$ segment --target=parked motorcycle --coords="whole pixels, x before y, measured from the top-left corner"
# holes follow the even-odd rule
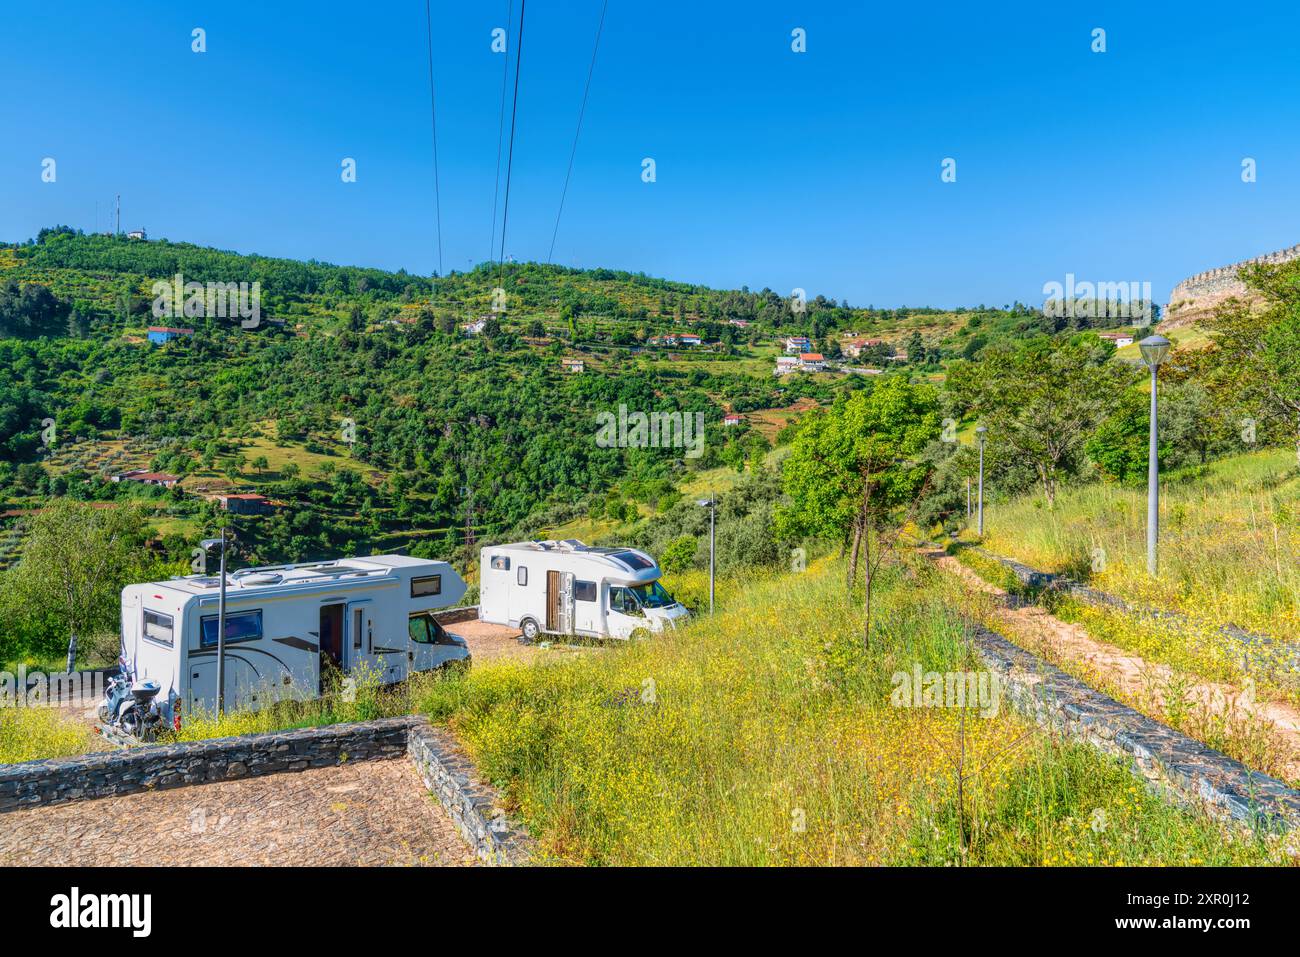
[[[99,709],[99,716],[102,723],[130,736],[150,741],[156,734],[163,718],[157,699],[161,689],[159,683],[153,680],[136,681],[127,662],[123,658],[119,672],[109,680],[105,698]]]

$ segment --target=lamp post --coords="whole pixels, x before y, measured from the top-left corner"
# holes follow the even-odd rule
[[[712,615],[714,610],[715,557],[715,524],[716,504],[715,495],[711,491],[709,499],[697,500],[699,507],[708,506],[710,510],[710,548],[709,581],[710,615]]]
[[[1157,370],[1168,354],[1171,344],[1169,340],[1159,335],[1152,335],[1138,343],[1141,354],[1151,373],[1151,390],[1149,436],[1147,539],[1147,564],[1149,575],[1157,575],[1158,509],[1158,427]]]
[[[978,520],[977,524],[978,534],[982,539],[984,532],[984,503],[983,498],[984,476],[984,452],[987,430],[986,426],[980,425],[975,429],[979,446],[978,506]]]
[[[219,538],[205,539],[200,543],[206,552],[215,547],[220,547],[220,552],[217,645],[216,655],[217,661],[217,706],[218,716],[224,716],[224,689],[225,667],[224,653],[225,637],[227,548],[226,529],[223,527]]]

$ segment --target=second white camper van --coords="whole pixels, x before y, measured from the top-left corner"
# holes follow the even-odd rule
[[[648,554],[631,548],[596,548],[572,539],[561,541],[533,541],[486,547],[481,550],[480,589],[480,620],[519,628],[527,641],[534,641],[541,633],[627,639],[639,632],[656,633],[685,619],[690,612],[667,593],[660,582],[661,570]]]
[[[227,574],[225,632],[225,707],[255,710],[283,697],[311,698],[322,692],[322,666],[329,662],[346,673],[363,666],[379,674],[384,683],[398,682],[414,672],[430,670],[470,656],[465,640],[447,632],[432,613],[456,605],[467,591],[464,580],[448,563],[392,554],[321,562],[251,568]],[[219,576],[196,575],[125,587],[121,599],[121,654],[135,680],[157,680],[164,720],[174,725],[179,713],[216,710]]]

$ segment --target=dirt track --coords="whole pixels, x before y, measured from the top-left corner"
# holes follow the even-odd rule
[[[1244,688],[1177,673],[1168,665],[1148,661],[1133,653],[1091,637],[1083,627],[1059,620],[1045,610],[1035,606],[997,608],[993,615],[1007,627],[1008,637],[1062,667],[1078,669],[1096,677],[1105,690],[1116,691],[1131,702],[1150,702],[1163,709],[1165,690],[1177,686],[1185,699],[1207,714],[1238,721],[1249,720],[1269,726],[1269,733],[1281,753],[1280,775],[1289,780],[1300,780],[1300,710],[1283,702],[1257,700]],[[923,551],[940,569],[961,579],[970,588],[1000,597],[1007,592],[989,583],[953,557],[937,551]]]

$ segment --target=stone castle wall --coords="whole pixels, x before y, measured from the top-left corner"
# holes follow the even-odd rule
[[[1232,297],[1250,301],[1255,297],[1238,275],[1243,268],[1257,264],[1274,265],[1300,259],[1300,244],[1292,247],[1253,258],[1231,265],[1208,270],[1184,279],[1171,291],[1167,316],[1176,326],[1207,316],[1216,307]]]

